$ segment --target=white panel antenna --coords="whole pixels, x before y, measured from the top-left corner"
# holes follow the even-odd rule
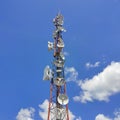
[[[47,65],[44,70],[44,73],[43,80],[51,80],[52,76],[52,71],[48,65]]]
[[[48,41],[48,48],[49,52],[51,50],[53,50],[54,46],[54,44],[52,42]]]

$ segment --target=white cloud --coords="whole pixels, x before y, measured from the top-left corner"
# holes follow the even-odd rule
[[[84,80],[80,85],[79,83],[79,85],[82,90],[82,93],[81,91],[80,96],[75,96],[73,99],[76,101],[80,101],[84,103],[88,101],[98,100],[101,101],[109,101],[109,97],[115,94],[120,92],[120,62],[111,62],[111,64],[106,67],[102,72],[97,75],[96,75],[91,79]]]
[[[39,115],[42,119],[43,120],[47,120],[48,110],[49,101],[47,100],[46,100],[41,104],[39,106],[40,110],[39,111]],[[69,116],[70,120],[81,120],[80,116],[78,119],[69,109]]]
[[[23,108],[19,111],[17,116],[16,119],[17,120],[35,120],[33,119],[34,115],[35,109],[31,107],[32,108],[28,108],[24,109]]]
[[[72,81],[76,82],[77,81],[78,73],[74,67],[66,67],[65,70],[65,74],[67,78],[66,82],[67,81],[68,82]]]
[[[114,120],[120,120],[120,109],[118,109],[118,110],[114,112],[115,117]]]
[[[47,120],[48,107],[49,104],[48,100],[46,100],[41,104],[39,105],[40,111],[39,110],[39,115],[43,120]]]
[[[86,65],[86,68],[90,69],[88,68],[92,68],[99,67],[100,63],[98,60],[96,63],[92,64],[90,62],[86,63],[85,67]]]
[[[64,53],[63,53],[65,56],[69,56],[69,53],[64,51]]]
[[[114,118],[110,118],[106,116],[103,114],[98,114],[95,118],[95,120],[120,120],[120,109],[118,109],[118,110],[114,112]]]
[[[107,117],[102,114],[98,114],[95,119],[96,120],[113,120]]]
[[[69,119],[71,120],[75,120],[76,116],[69,110]]]
[[[77,117],[79,118],[76,118],[76,120],[82,120],[81,117]]]

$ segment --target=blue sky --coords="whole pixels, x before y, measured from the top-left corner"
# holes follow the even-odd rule
[[[0,97],[0,120],[20,120],[19,116],[26,113],[27,117],[21,120],[31,120],[42,120],[40,112],[45,110],[44,105],[49,97],[49,82],[43,81],[43,73],[45,65],[51,65],[52,58],[52,52],[48,52],[47,47],[47,41],[53,41],[52,34],[54,28],[52,20],[60,10],[64,17],[64,26],[68,32],[63,33],[63,37],[65,45],[64,51],[67,53],[66,58],[66,80],[68,80],[67,85],[67,92],[70,100],[69,104],[69,108],[72,113],[74,120],[119,120],[120,118],[120,55],[120,0],[5,0],[0,2]],[[34,117],[31,116],[34,112]]]

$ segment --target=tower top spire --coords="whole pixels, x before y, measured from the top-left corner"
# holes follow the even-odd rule
[[[61,13],[59,12],[55,18],[53,20],[54,25],[57,26],[62,26],[64,21],[64,19]]]

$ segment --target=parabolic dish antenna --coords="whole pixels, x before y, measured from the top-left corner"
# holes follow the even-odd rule
[[[54,84],[58,86],[63,86],[65,84],[65,80],[62,78],[55,78],[54,80]]]
[[[57,61],[54,61],[55,66],[59,67],[63,67],[64,65],[64,61],[59,60],[55,60]]]
[[[69,101],[68,97],[66,97],[68,96],[64,94],[60,94],[57,99],[59,104],[63,105],[67,105]]]

